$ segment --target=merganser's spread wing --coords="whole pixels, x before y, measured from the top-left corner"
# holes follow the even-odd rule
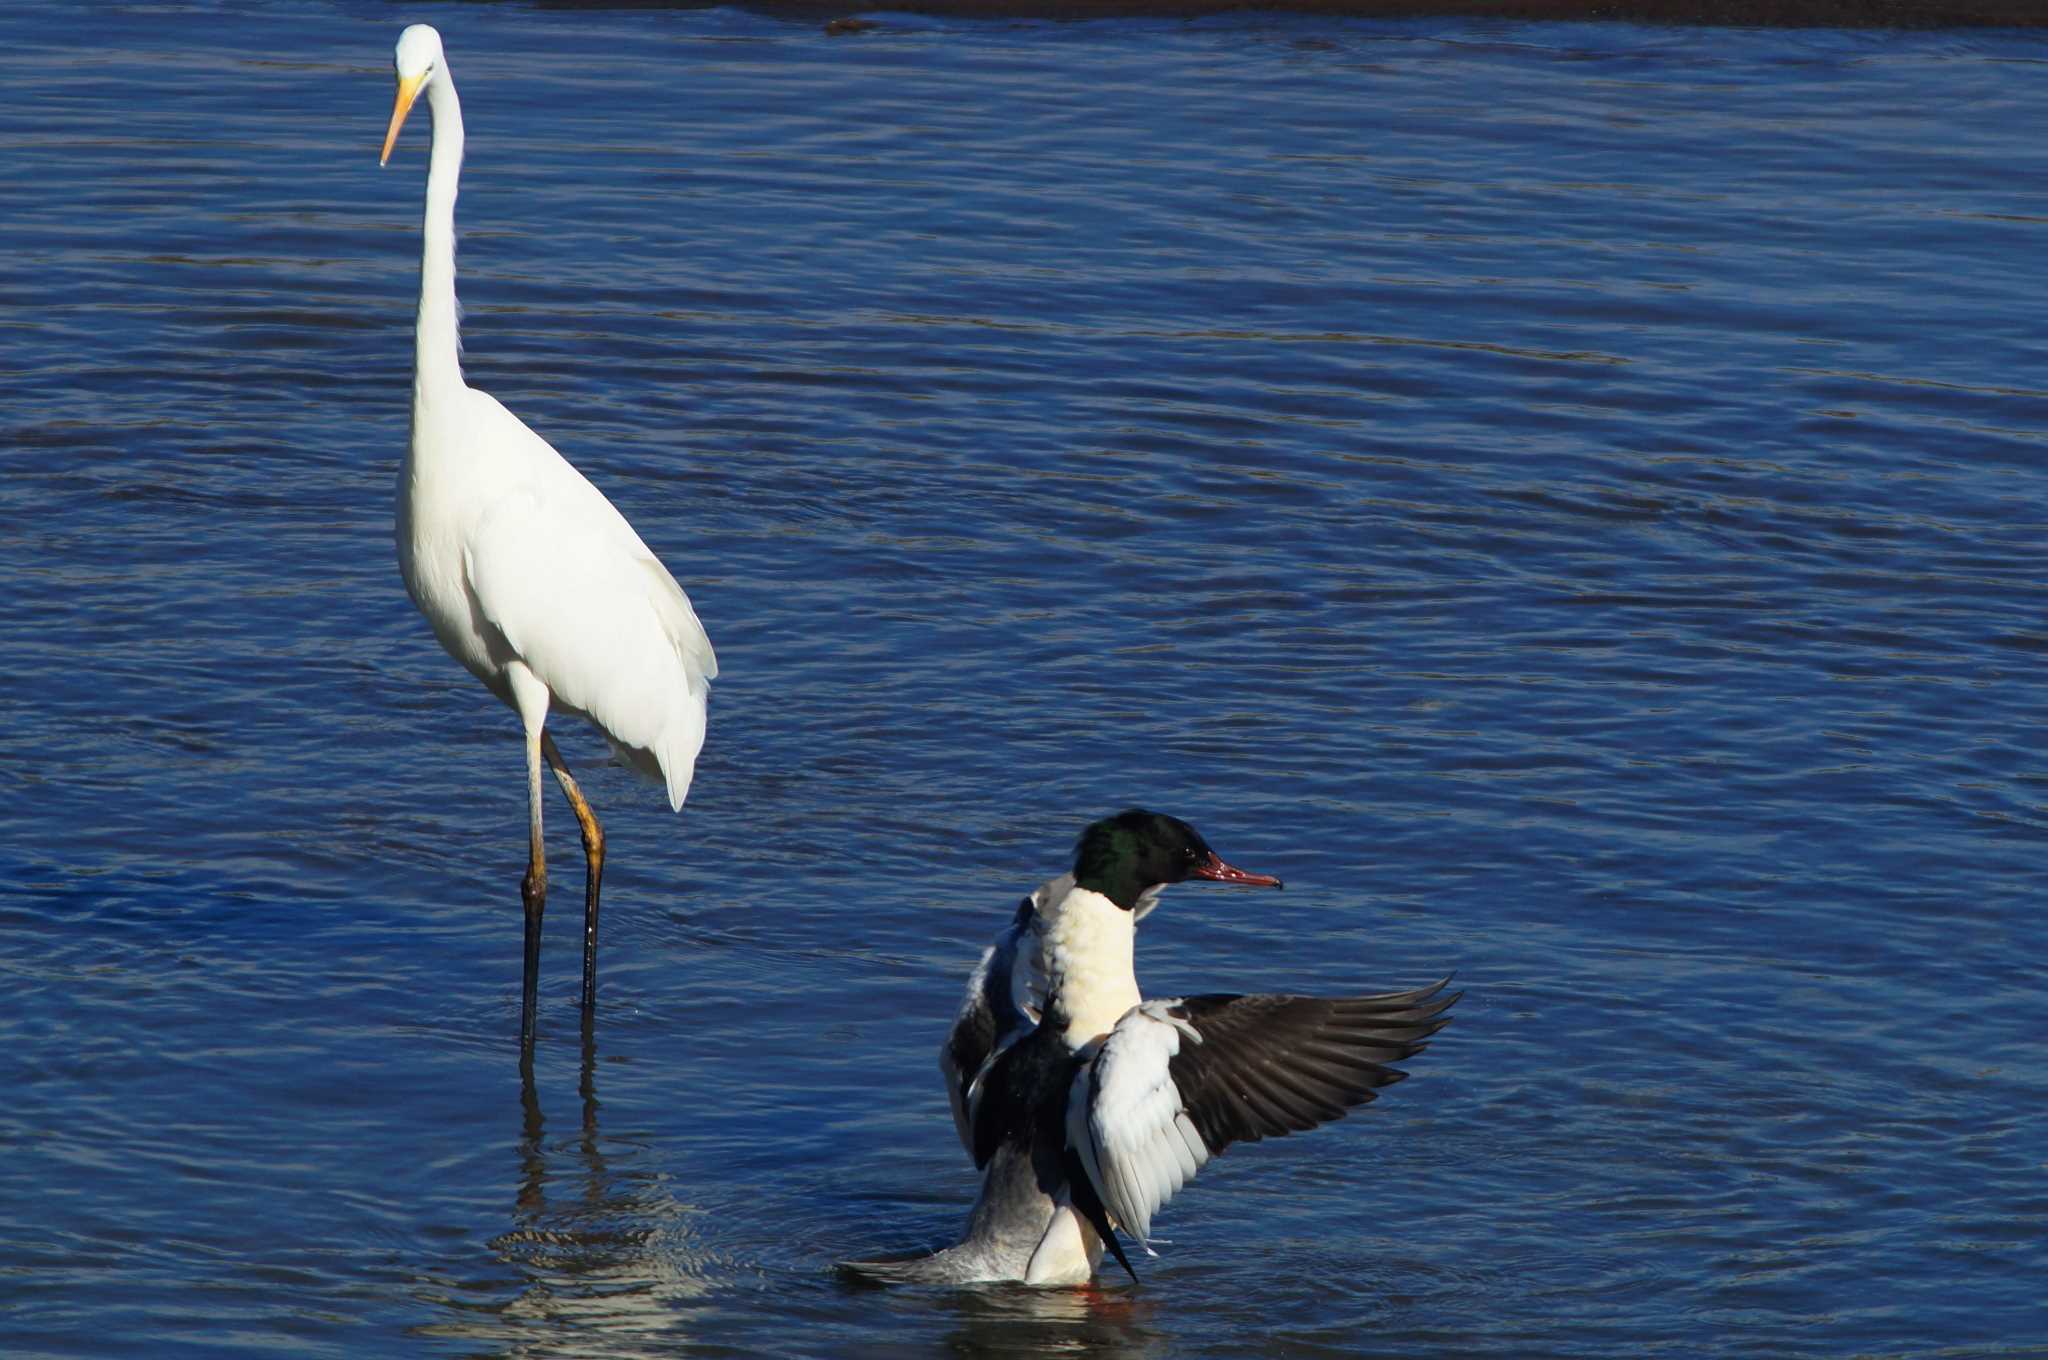
[[[1001,1049],[1036,1023],[1036,1011],[1027,1011],[1014,983],[1020,941],[1028,944],[1028,954],[1038,950],[1032,926],[1035,910],[1031,896],[1021,900],[1010,925],[986,948],[968,982],[962,1004],[938,1057],[957,1130],[964,1147],[973,1152],[973,1113],[978,1079]]]
[[[1407,1074],[1388,1065],[1423,1051],[1427,1038],[1449,1021],[1442,1013],[1458,998],[1439,984],[1406,992],[1344,998],[1285,995],[1210,995],[1144,1002],[1128,1011],[1075,1076],[1067,1109],[1067,1139],[1115,1223],[1145,1244],[1153,1216],[1207,1161],[1235,1142],[1282,1136],[1339,1118]]]

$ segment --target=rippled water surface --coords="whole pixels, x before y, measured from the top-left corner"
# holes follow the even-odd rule
[[[72,1355],[2048,1356],[2048,923],[2044,923],[2048,361],[2048,42],[2025,34],[1848,34],[1244,17],[1057,23],[880,18],[863,33],[728,9],[26,4],[0,8],[0,459],[0,987],[0,1352]],[[1091,817],[1139,801],[1191,818],[1231,860],[1287,878],[1285,895],[1180,887],[1142,934],[1148,990],[1377,990],[1458,973],[1459,1017],[1399,1089],[1351,1122],[1225,1156],[1162,1215],[1163,1255],[1088,1291],[856,1289],[832,1262],[949,1241],[972,1196],[933,1060],[973,953]],[[398,28],[419,17],[443,28],[470,126],[461,261],[468,373],[581,463],[685,581],[721,654],[709,745],[682,815],[563,729],[612,835],[602,1009],[587,1036],[577,1024],[578,848],[558,802],[538,1066],[523,1090],[515,1060],[524,789],[518,724],[440,651],[400,588],[390,539],[394,474],[405,440],[426,119],[378,170]]]

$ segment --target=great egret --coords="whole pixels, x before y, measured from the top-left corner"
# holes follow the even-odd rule
[[[423,92],[432,111],[433,135],[424,214],[411,436],[400,474],[396,523],[397,552],[406,588],[444,648],[517,713],[524,728],[530,813],[530,861],[521,886],[525,920],[521,1039],[528,1053],[533,1037],[540,935],[547,886],[542,831],[542,760],[550,766],[579,822],[587,869],[582,1003],[587,1014],[595,1002],[599,893],[605,846],[603,830],[544,725],[550,709],[589,718],[628,765],[665,783],[672,810],[682,807],[706,730],[708,682],[718,674],[714,652],[686,594],[617,509],[580,472],[493,397],[466,384],[460,368],[454,269],[454,208],[465,137],[460,107],[439,32],[424,24],[405,28],[394,50],[398,92],[379,163],[386,164],[409,111]]]

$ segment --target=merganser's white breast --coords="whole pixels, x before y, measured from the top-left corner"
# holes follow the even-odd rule
[[[1052,1009],[1069,1047],[1078,1050],[1108,1033],[1141,998],[1134,972],[1135,913],[1123,908],[1099,892],[1076,885],[1046,915],[1042,943]]]

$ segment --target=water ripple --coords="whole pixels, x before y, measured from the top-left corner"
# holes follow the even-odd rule
[[[398,585],[389,518],[405,418],[424,132],[378,171],[391,17],[300,8],[237,13],[228,49],[212,6],[124,7],[88,36],[70,11],[31,3],[0,15],[1,130],[21,202],[0,226],[9,364],[0,753],[18,795],[0,813],[1,1272],[7,1353],[357,1353],[1351,1355],[2023,1355],[2043,1335],[2042,930],[2031,892],[2044,831],[2042,494],[2036,40],[2024,34],[1862,34],[1245,16],[1044,24],[884,16],[853,39],[750,11],[469,6],[442,13],[472,133],[460,212],[467,372],[579,461],[688,583],[725,666],[691,806],[677,819],[573,730],[563,735],[611,829],[604,1007],[588,1035],[575,1023],[574,837],[551,813],[558,876],[533,1083],[512,1064],[523,798],[515,723],[438,652]],[[1397,987],[1457,970],[1459,1017],[1401,1090],[1338,1128],[1224,1158],[1182,1199],[1145,1283],[1069,1293],[861,1291],[831,1275],[833,1259],[943,1242],[974,1194],[931,1063],[959,978],[1017,891],[1053,870],[1086,817],[1139,800],[1189,815],[1232,857],[1288,878],[1278,901],[1182,888],[1145,930],[1151,989]]]

